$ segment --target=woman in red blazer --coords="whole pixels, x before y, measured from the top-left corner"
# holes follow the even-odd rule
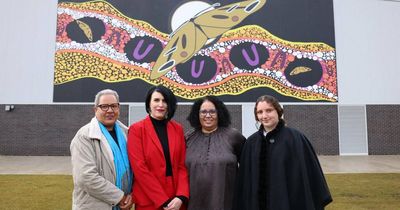
[[[185,164],[185,155],[186,149],[183,130],[181,125],[171,119],[175,113],[176,107],[176,99],[173,93],[168,89],[162,86],[151,87],[146,96],[146,110],[149,115],[144,119],[131,125],[129,129],[127,146],[129,158],[134,175],[133,196],[136,210],[181,210],[186,209],[186,205],[189,195],[188,173]]]

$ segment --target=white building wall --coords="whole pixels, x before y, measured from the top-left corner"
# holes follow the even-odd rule
[[[52,103],[53,92],[54,61],[57,6],[57,0],[39,0],[9,1],[1,0],[0,15],[0,25],[2,28],[0,35],[0,66],[0,104],[45,104]]]
[[[334,0],[334,7],[335,29],[337,59],[339,104],[400,104],[400,79],[399,75],[400,69],[400,1],[368,0]]]

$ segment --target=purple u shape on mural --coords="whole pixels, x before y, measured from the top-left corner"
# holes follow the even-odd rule
[[[150,51],[154,46],[154,44],[149,44],[146,49],[141,55],[139,52],[139,50],[142,46],[144,41],[142,38],[138,43],[133,52],[133,57],[138,60],[142,60]]]
[[[256,48],[254,44],[252,44],[251,47],[251,49],[254,55],[254,60],[252,60],[245,49],[242,49],[242,54],[245,59],[251,66],[255,66],[259,64],[259,56],[257,52]]]
[[[198,71],[196,71],[196,60],[193,60],[192,62],[191,69],[191,73],[192,77],[197,78],[201,75],[204,67],[204,60],[201,60],[200,62],[200,66]]]

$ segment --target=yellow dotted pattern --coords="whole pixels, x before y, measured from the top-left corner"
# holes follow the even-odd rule
[[[333,51],[335,49],[324,43],[312,43],[292,42],[281,39],[273,35],[264,29],[256,25],[248,25],[236,29],[230,30],[223,34],[219,42],[225,41],[234,40],[240,39],[241,40],[245,39],[263,41],[286,47],[287,48],[304,52],[316,52],[321,51],[326,52]]]
[[[72,81],[83,78],[87,78],[89,77],[98,79],[103,81],[110,82],[120,82],[130,80],[134,78],[142,78],[148,80],[149,76],[148,70],[137,66],[128,66],[111,60],[105,57],[100,56],[89,53],[85,51],[57,51],[55,58],[55,77],[54,84],[57,85]]]
[[[107,16],[126,22],[135,27],[139,28],[147,33],[164,40],[167,39],[168,35],[159,31],[146,22],[133,19],[130,18],[126,16],[121,13],[110,4],[108,2],[102,1],[90,1],[92,2],[76,3],[62,3],[58,4],[58,7],[63,8],[67,8],[79,11],[86,12],[91,12],[104,15]]]
[[[162,77],[155,80],[149,80],[149,71],[144,68],[117,63],[108,59],[93,54],[82,52],[76,52],[64,51],[60,53],[56,53],[56,57],[55,85],[61,84],[83,78],[94,78],[111,83],[116,82],[129,81],[135,79],[140,79],[152,84],[161,84],[171,89],[177,96],[188,99],[194,99],[212,94],[217,95],[222,95],[226,94],[237,95],[256,87],[266,87],[271,88],[282,94],[304,100],[318,100],[335,101],[321,94],[316,94],[305,91],[293,90],[267,77],[251,75],[243,75],[233,76],[222,82],[207,86],[202,86],[196,87],[179,84],[165,77]]]
[[[289,96],[308,101],[324,100],[327,101],[334,102],[335,100],[326,96],[322,94],[317,94],[306,91],[296,90],[288,88],[280,83],[276,81],[266,77],[250,75],[241,75],[229,79],[220,84],[215,84],[207,87],[195,88],[182,88],[173,84],[168,81],[164,81],[160,83],[168,87],[173,90],[175,94],[181,97],[188,99],[194,99],[205,96],[210,95],[224,95],[228,94],[233,95],[238,95],[243,93],[249,90],[260,87],[265,87],[270,88],[278,92],[283,95]]]

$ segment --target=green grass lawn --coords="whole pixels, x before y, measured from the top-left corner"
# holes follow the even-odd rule
[[[0,175],[0,210],[24,210],[28,209],[43,210],[62,210],[71,209],[71,202],[73,185],[72,180],[72,176],[62,175]]]
[[[375,210],[393,210],[400,209],[400,174],[328,174],[326,176],[334,201],[325,209],[330,210],[362,210],[366,209]],[[48,175],[0,175],[0,209],[15,210],[23,209],[56,210],[71,209],[72,183],[72,176]]]
[[[400,173],[396,174],[330,174],[326,175],[327,180],[334,201],[325,209],[330,210],[400,210]]]

